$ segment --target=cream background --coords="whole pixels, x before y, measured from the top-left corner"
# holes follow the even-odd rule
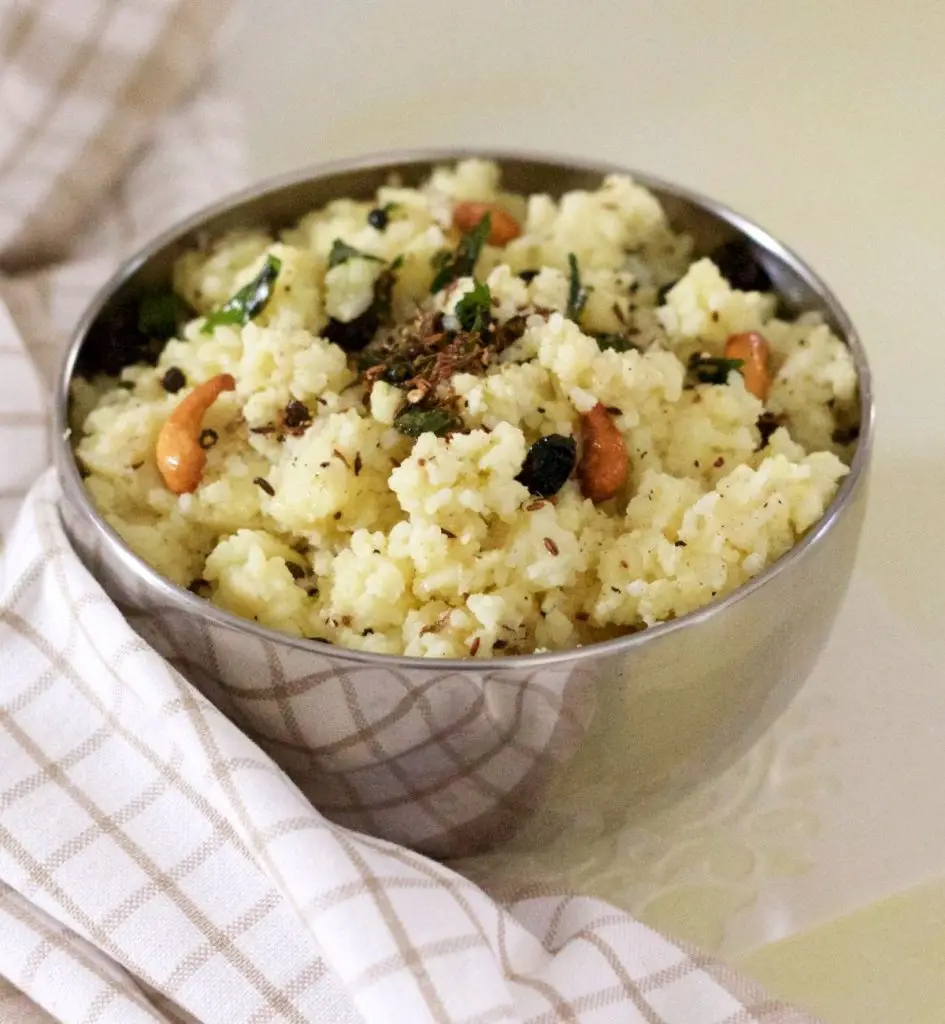
[[[822,729],[836,753],[820,757],[822,776],[841,780],[834,797],[817,796],[811,867],[760,885],[751,908],[739,913],[721,946],[732,954],[798,931],[945,872],[945,745],[935,739],[945,727],[943,597],[945,550],[941,529],[945,488],[945,290],[941,279],[945,260],[945,5],[932,0],[796,0],[711,3],[698,0],[609,0],[577,5],[560,0],[312,3],[308,0],[279,0],[270,5],[247,4],[225,72],[246,103],[254,175],[280,172],[309,162],[393,147],[488,144],[582,154],[638,166],[715,196],[758,220],[807,258],[836,289],[865,338],[877,382],[879,423],[872,497],[857,578],[833,644],[809,689],[826,700]],[[824,941],[848,942],[866,926],[862,915],[851,925],[767,951],[749,963],[764,981],[830,1013],[829,1021],[866,1021],[862,1004],[798,967],[805,955],[822,958]],[[886,995],[916,963],[893,942]],[[932,997],[905,1019],[934,1021],[942,1003]],[[909,927],[908,903],[897,909],[898,927]],[[945,924],[935,934],[945,950]]]

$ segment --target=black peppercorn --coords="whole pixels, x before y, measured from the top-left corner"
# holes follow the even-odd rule
[[[177,367],[170,367],[165,373],[162,378],[162,386],[166,392],[174,394],[181,390],[186,384],[186,378],[183,372]]]
[[[216,443],[218,439],[218,434],[213,428],[207,428],[202,430],[199,436],[199,444],[202,449],[207,450],[213,447]]]
[[[369,225],[379,231],[383,231],[386,227],[388,223],[388,214],[386,210],[382,208],[374,208],[369,213],[367,218]]]

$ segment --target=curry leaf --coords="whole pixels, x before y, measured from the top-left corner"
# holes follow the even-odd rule
[[[372,254],[363,252],[351,246],[339,238],[335,238],[328,259],[328,268],[331,269],[346,262],[351,259],[356,258],[360,258],[377,262],[384,262],[380,258]]]
[[[626,335],[618,333],[598,333],[593,335],[599,347],[602,351],[610,349],[621,353],[633,350],[638,350],[639,347],[630,340]]]
[[[271,297],[274,284],[281,269],[281,260],[269,253],[264,265],[255,278],[240,289],[219,309],[208,314],[201,332],[208,335],[217,326],[227,324],[244,325],[254,318],[265,308]]]
[[[487,213],[472,230],[462,235],[456,251],[452,256],[441,257],[437,255],[434,260],[444,260],[439,266],[434,261],[434,268],[438,271],[431,285],[431,293],[437,292],[460,277],[472,275],[482,249],[491,231],[491,214]]]
[[[176,293],[168,291],[148,294],[142,297],[138,307],[137,327],[140,333],[146,337],[165,341],[173,337],[178,331],[182,323],[191,313],[190,307]]]
[[[453,414],[441,408],[424,409],[410,408],[399,414],[394,421],[394,427],[401,433],[409,437],[418,438],[424,433],[430,432],[438,436],[443,436],[460,428],[462,424]]]
[[[475,282],[473,289],[465,293],[457,303],[455,309],[455,314],[462,329],[468,332],[482,331],[488,324],[491,317],[491,293],[489,288],[485,283]]]
[[[567,318],[578,323],[586,303],[590,289],[581,284],[578,262],[574,253],[568,253],[569,273],[569,292],[566,313]]]
[[[689,370],[699,383],[726,384],[730,372],[740,370],[745,360],[720,357],[713,357],[694,355],[689,360]]]

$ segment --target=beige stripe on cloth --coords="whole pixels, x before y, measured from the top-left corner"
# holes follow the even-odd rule
[[[134,632],[70,550],[56,513],[57,485],[47,471],[47,397],[65,337],[89,296],[132,245],[241,181],[238,119],[208,71],[227,5],[221,0],[5,0],[0,45],[0,391],[0,534],[32,484],[0,559],[0,1022],[267,1024],[273,1022],[490,1024],[494,1022],[700,1024],[800,1024],[811,1019],[769,999],[745,979],[595,900],[536,892],[501,906],[470,881],[414,853],[326,822],[278,767]],[[288,682],[275,680],[271,700],[287,699]]]

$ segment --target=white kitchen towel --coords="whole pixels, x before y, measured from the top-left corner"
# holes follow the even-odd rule
[[[0,499],[0,517],[9,518],[36,477],[0,557],[0,1020],[87,1022],[392,1022],[644,1022],[666,1024],[802,1024],[811,1018],[771,999],[730,970],[651,931],[626,914],[593,899],[540,893],[501,907],[470,881],[416,854],[327,823],[274,764],[134,633],[69,548],[56,513],[57,485],[46,465],[49,386],[65,335],[83,304],[130,245],[196,206],[240,182],[238,119],[207,74],[227,12],[219,0],[37,0],[25,3],[0,2],[0,297]]]

